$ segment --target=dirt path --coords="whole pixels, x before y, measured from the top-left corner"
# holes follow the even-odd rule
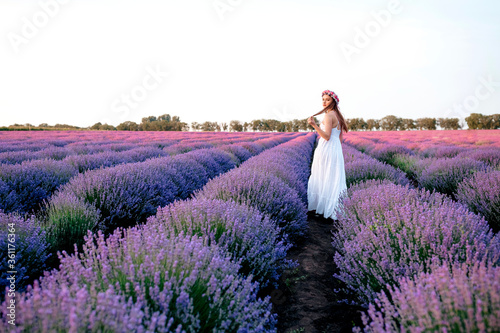
[[[342,283],[332,276],[337,269],[333,261],[334,250],[331,243],[332,220],[317,216],[312,212],[308,212],[309,232],[305,241],[289,252],[288,258],[296,260],[301,264],[295,271],[286,272],[281,279],[279,289],[273,290],[269,293],[272,297],[273,311],[278,314],[278,333],[302,332],[306,333],[341,332],[352,332],[353,325],[361,326],[361,307],[338,302],[343,298],[348,298],[343,293],[335,294],[332,289],[342,287]]]

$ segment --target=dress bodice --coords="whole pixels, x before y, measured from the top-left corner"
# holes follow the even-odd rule
[[[338,127],[341,125],[339,124],[338,123],[337,127],[333,127],[332,130],[331,136],[334,137],[339,138],[341,131]],[[325,130],[325,124],[322,122],[321,121],[320,128],[323,130]]]

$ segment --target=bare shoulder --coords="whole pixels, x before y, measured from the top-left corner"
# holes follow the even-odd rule
[[[325,118],[331,121],[335,122],[337,119],[333,112],[329,112],[325,114]]]
[[[327,119],[332,122],[333,127],[337,126],[338,124],[338,120],[335,114],[333,113],[335,112],[328,112],[326,115]]]

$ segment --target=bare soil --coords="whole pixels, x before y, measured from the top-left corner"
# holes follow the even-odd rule
[[[273,307],[273,312],[278,314],[278,333],[295,333],[352,332],[353,325],[362,327],[361,314],[365,309],[359,306],[351,305],[352,297],[342,292],[335,293],[334,289],[340,289],[346,286],[332,275],[338,270],[333,260],[334,252],[331,242],[333,227],[333,219],[326,219],[309,211],[308,216],[309,227],[308,234],[304,240],[289,251],[287,258],[297,260],[301,265],[294,270],[286,271],[280,280],[278,289],[271,288],[263,292],[271,296]],[[348,300],[349,304],[340,300]]]

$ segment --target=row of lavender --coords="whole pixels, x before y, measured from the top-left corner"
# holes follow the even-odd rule
[[[500,237],[492,231],[483,217],[472,212],[467,207],[443,194],[413,187],[402,171],[362,153],[348,145],[344,145],[344,159],[349,188],[342,200],[332,244],[335,250],[334,261],[340,272],[334,276],[346,284],[347,288],[344,292],[353,293],[360,304],[368,308],[367,314],[363,314],[363,328],[355,327],[354,332],[420,332],[424,331],[483,332],[495,332],[500,330]]]
[[[17,295],[17,313],[15,332],[79,331],[148,332],[275,332],[276,317],[271,312],[270,297],[260,298],[256,295],[263,286],[276,283],[284,269],[295,267],[297,263],[286,259],[286,253],[296,239],[304,235],[306,224],[306,188],[315,136],[310,134],[287,142],[251,158],[236,168],[211,180],[189,200],[175,202],[161,208],[143,224],[126,229],[118,228],[106,240],[102,232],[88,234],[83,252],[70,255],[63,253],[60,267],[28,287],[28,291]],[[7,324],[9,311],[7,301],[2,306],[3,322]]]
[[[56,131],[24,132],[0,132],[0,142],[2,142],[2,146],[0,146],[0,153],[20,151],[26,150],[31,151],[38,151],[49,148],[59,147],[68,148],[78,153],[82,150],[88,149],[92,151],[93,147],[102,145],[106,148],[114,150],[122,150],[128,146],[139,146],[143,144],[156,144],[160,146],[167,146],[173,143],[180,142],[194,142],[211,141],[219,139],[225,139],[250,141],[278,135],[275,133],[238,132],[236,133],[227,132],[223,133],[217,132],[141,132],[115,131]]]
[[[25,142],[8,142],[0,140],[2,144],[0,155],[0,164],[18,164],[26,161],[44,159],[65,160],[71,164],[82,167],[79,155],[89,155],[106,156],[112,153],[122,152],[125,158],[136,149],[139,153],[147,149],[151,156],[163,156],[177,154],[201,147],[211,148],[226,144],[243,143],[276,136],[276,133],[270,133],[259,136],[245,136],[229,133],[223,136],[221,134],[198,138],[188,137],[182,132],[172,132],[160,137],[149,138],[146,134],[142,139],[124,140],[116,136],[105,138],[97,137],[97,133],[83,137],[74,137],[62,139],[47,137]]]
[[[392,144],[373,144],[369,145],[365,142],[358,142],[356,148],[360,149],[379,160],[394,166],[405,172],[419,187],[445,194],[467,206],[471,210],[484,216],[495,231],[500,231],[500,148],[494,147],[477,148],[453,146],[433,147],[420,151],[410,149],[402,145]]]
[[[16,211],[22,213],[40,210],[40,203],[44,200],[49,198],[55,190],[80,173],[92,170],[130,163],[141,162],[151,159],[177,155],[202,148],[210,149],[215,147],[233,154],[235,145],[251,151],[258,149],[262,140],[280,140],[284,138],[292,139],[294,135],[284,134],[263,137],[255,141],[255,138],[247,139],[225,139],[221,136],[213,138],[213,141],[197,142],[181,142],[162,148],[152,145],[139,147],[128,142],[120,147],[125,150],[116,149],[93,154],[76,154],[70,155],[61,160],[53,159],[27,160],[19,164],[0,164],[0,208],[7,212]],[[28,151],[22,151],[22,153],[30,157],[34,152]],[[105,142],[105,146],[110,144]]]
[[[129,163],[107,168],[94,170],[79,174],[60,187],[49,200],[44,202],[44,209],[38,213],[36,219],[42,230],[32,221],[26,224],[26,230],[23,223],[17,223],[18,271],[18,287],[21,291],[27,284],[42,274],[45,269],[49,269],[57,265],[57,250],[71,252],[75,243],[80,250],[87,230],[95,231],[100,230],[109,233],[118,227],[125,227],[145,221],[147,217],[155,214],[157,207],[164,206],[176,200],[184,200],[196,190],[201,188],[211,179],[230,170],[263,151],[290,140],[289,136],[278,137],[258,140],[245,146],[252,150],[247,149],[239,144],[227,145],[221,148],[200,149],[176,156],[150,159],[144,162]],[[2,213],[2,226],[0,243],[6,246],[9,217]],[[1,282],[6,282],[8,257],[6,252],[0,255],[2,271]],[[34,244],[40,244],[34,247],[28,242],[37,233],[42,239]],[[34,189],[29,187],[24,190],[28,193]],[[12,217],[15,221],[19,222],[20,217]],[[43,236],[39,233],[43,230]]]

